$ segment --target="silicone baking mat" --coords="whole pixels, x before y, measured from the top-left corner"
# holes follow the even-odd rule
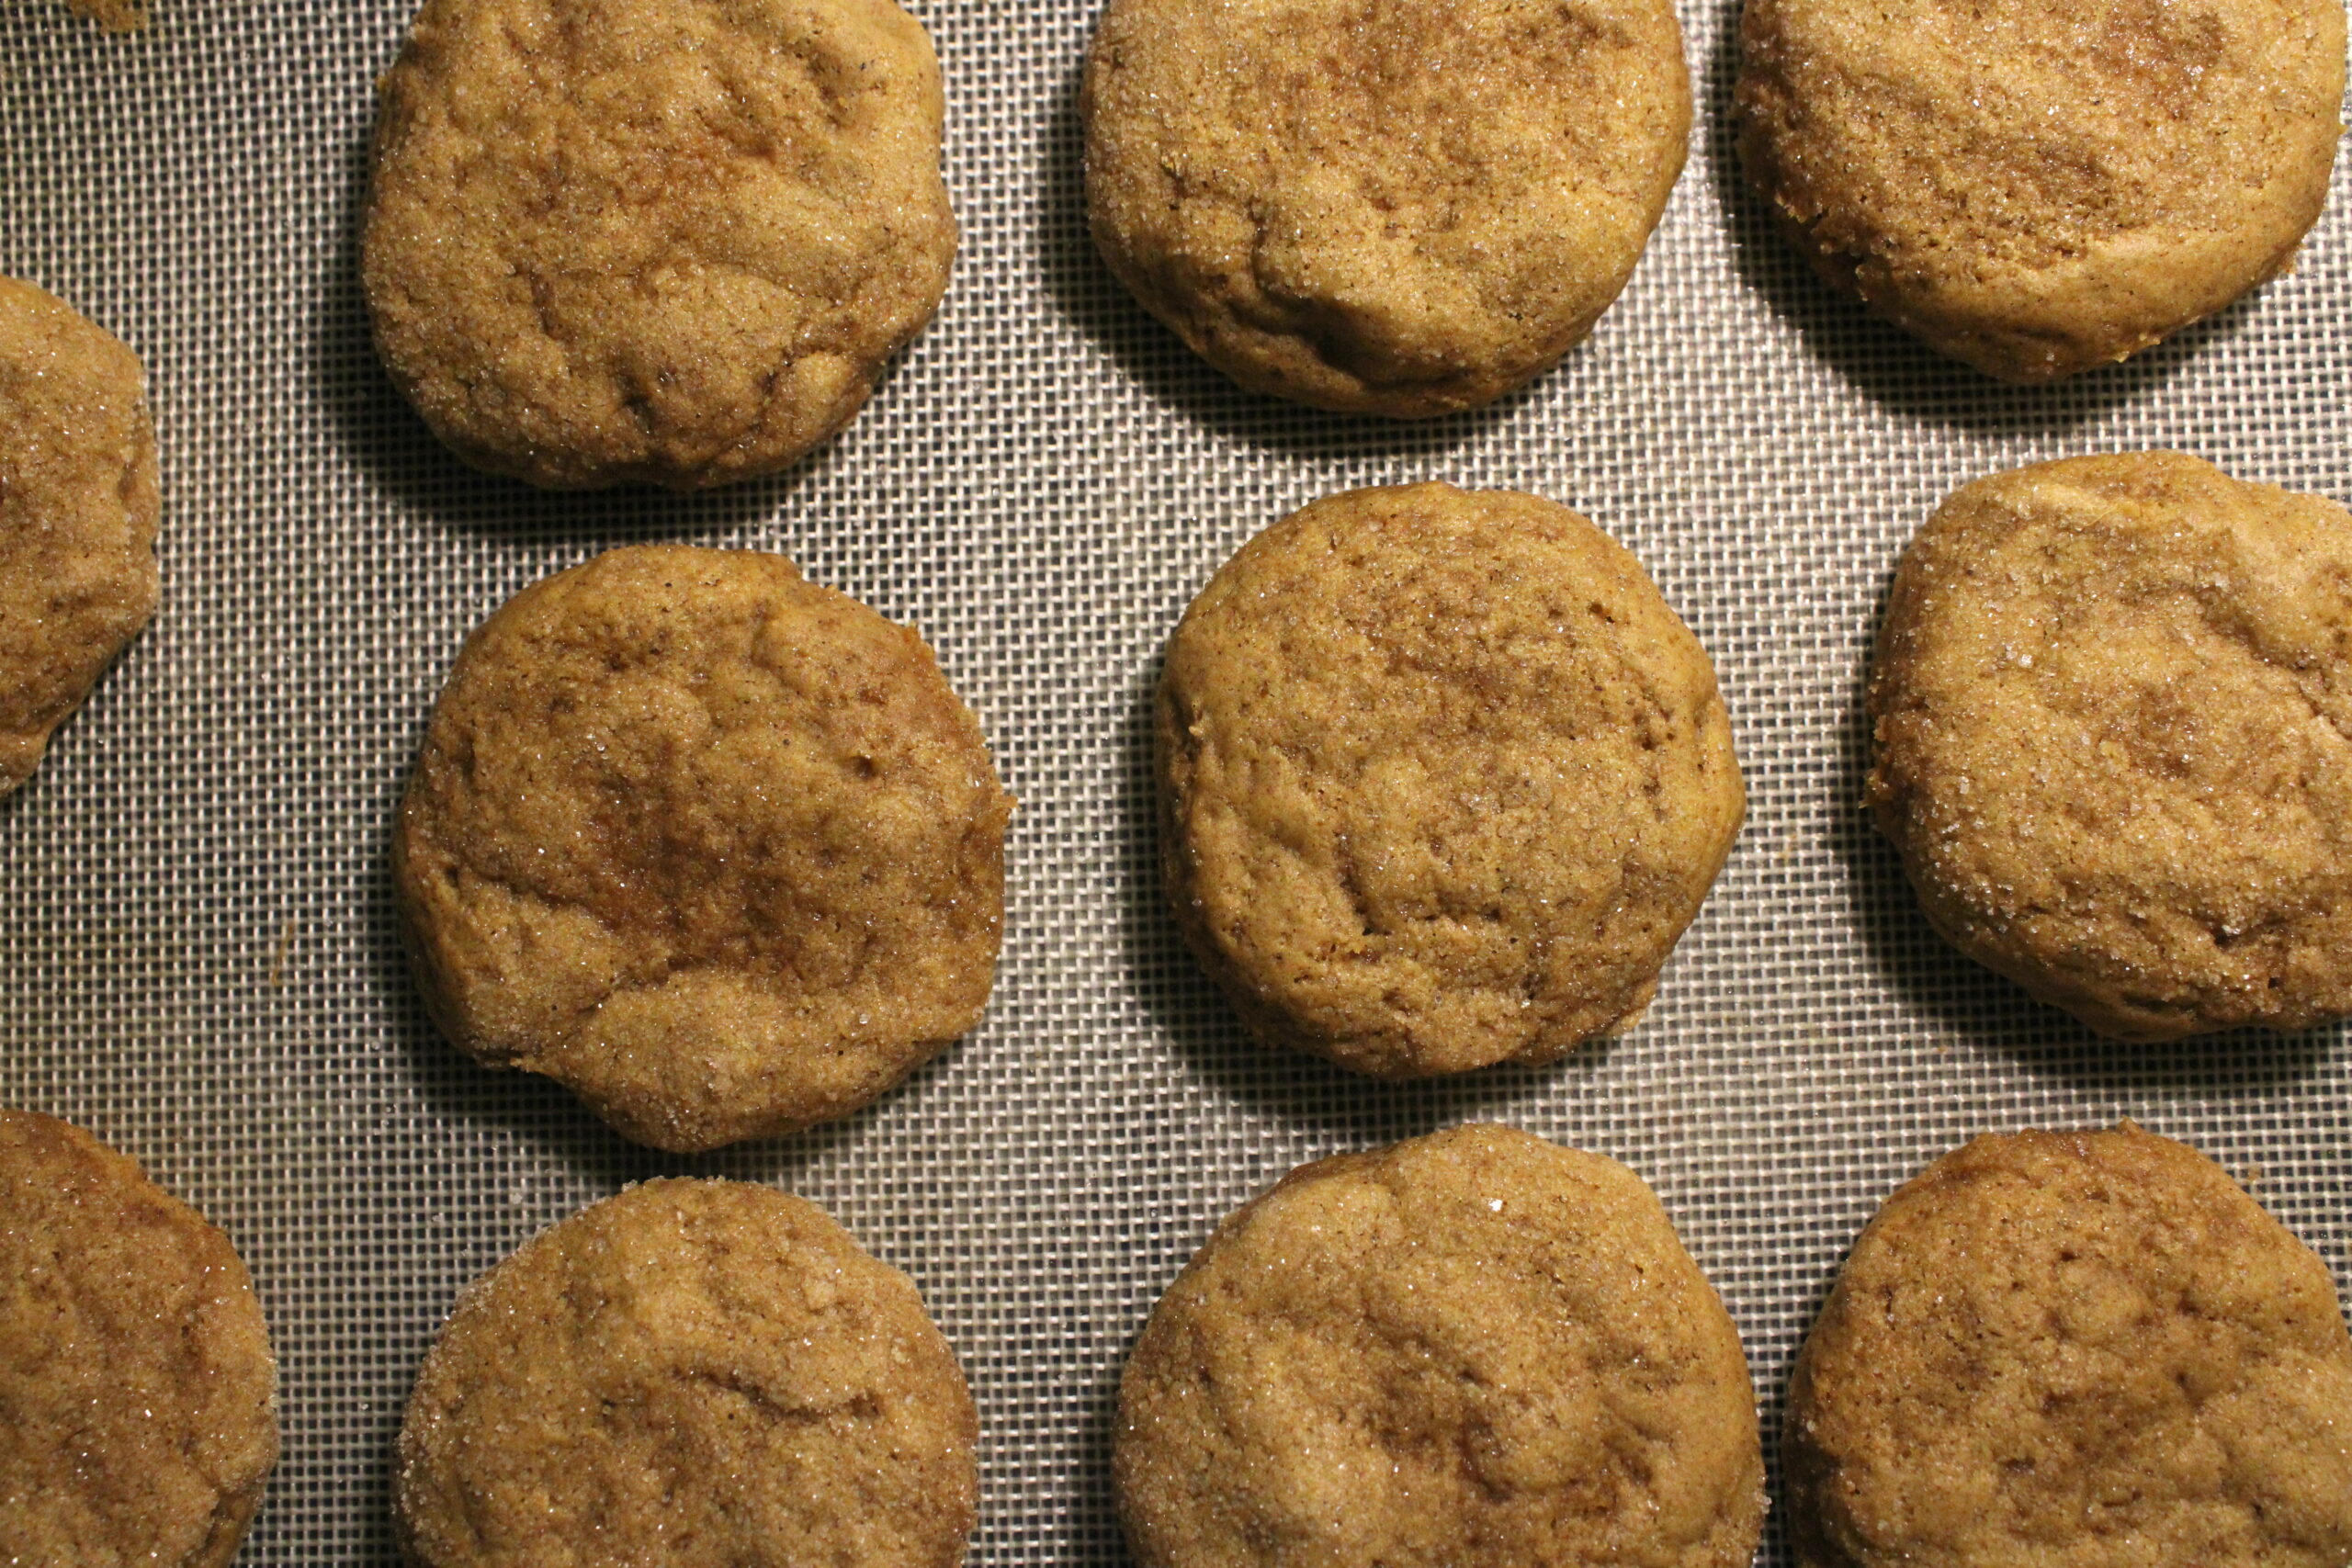
[[[434,445],[373,358],[354,262],[373,93],[410,17],[408,0],[156,0],[153,31],[108,37],[53,0],[0,0],[0,270],[42,282],[123,336],[150,367],[166,479],[162,611],[0,816],[0,1100],[70,1117],[125,1150],[228,1230],[253,1269],[281,1356],[285,1455],[242,1562],[389,1562],[389,1454],[416,1364],[460,1287],[543,1225],[648,1175],[724,1172],[808,1195],[915,1280],[962,1359],[982,1410],[984,1488],[974,1563],[1121,1562],[1106,1459],[1121,1359],[1151,1303],[1219,1217],[1298,1161],[1479,1118],[1624,1159],[1653,1184],[1741,1326],[1773,1444],[1788,1364],[1845,1247],[1887,1190],[1976,1132],[2134,1119],[2206,1149],[2352,1280],[2352,1056],[2339,1030],[2134,1049],[2103,1043],[1941,944],[1859,807],[1863,663],[1895,556],[1939,497],[1978,473],[2059,455],[2160,446],[2206,455],[2239,475],[2345,497],[2352,489],[2352,180],[2339,163],[2333,202],[2293,275],[2131,364],[2047,390],[2011,389],[1937,357],[1823,291],[1739,187],[1725,130],[1736,8],[1721,0],[1682,7],[1701,113],[1688,169],[1631,288],[1565,366],[1492,410],[1418,426],[1326,414],[1238,392],[1143,314],[1099,265],[1083,228],[1075,86],[1096,0],[921,0],[948,84],[947,174],[965,238],[944,308],[851,430],[793,474],[709,494],[548,495],[470,472]],[[551,1086],[473,1066],[435,1036],[402,968],[385,863],[389,824],[432,699],[465,632],[521,585],[613,545],[649,538],[769,548],[924,633],[982,722],[1014,794],[1006,950],[983,1027],[863,1115],[797,1138],[685,1159],[631,1147]],[[1389,1087],[1251,1045],[1179,945],[1156,878],[1145,714],[1163,641],[1190,597],[1238,543],[1285,512],[1340,487],[1426,478],[1530,490],[1575,504],[1634,548],[1715,659],[1751,799],[1740,845],[1638,1030],[1555,1068]]]

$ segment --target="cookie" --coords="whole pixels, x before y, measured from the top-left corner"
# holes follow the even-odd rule
[[[2340,0],[1913,0],[1891,9],[1871,0],[1747,0],[1736,96],[1740,153],[1750,179],[1823,277],[1941,352],[2012,382],[2046,382],[2125,357],[2216,310],[2287,268],[2326,200],[2345,82],[2346,18]]]
[[[481,1061],[555,1077],[629,1138],[681,1153],[793,1131],[865,1106],[972,1026],[988,998],[1002,925],[1003,829],[1010,812],[973,716],[953,694],[922,639],[842,594],[808,583],[780,556],[672,547],[619,548],[524,590],[470,636],[436,705],[394,838],[395,874],[416,978],[431,1013],[456,1044]]]
[[[151,1184],[136,1164],[71,1124],[37,1113],[0,1109],[0,1559],[26,1564],[148,1564],[157,1568],[221,1568],[232,1559],[259,1505],[277,1452],[274,1362],[264,1321],[244,1269],[226,1238],[192,1209]]]
[[[148,26],[149,18],[144,4],[140,0],[68,0],[74,16],[96,20],[107,31],[129,32],[142,30]]]
[[[922,26],[888,0],[732,0],[727,5],[678,5],[667,0],[427,0],[382,88],[361,265],[379,350],[393,379],[441,440],[469,464],[548,488],[574,489],[640,482],[693,490],[785,469],[851,421],[891,357],[928,321],[944,291],[956,236],[939,167],[944,103],[936,62]]]
[[[1088,212],[1099,250],[1120,282],[1196,352],[1242,386],[1329,409],[1417,418],[1479,406],[1532,379],[1580,342],[1629,279],[1683,164],[1692,107],[1679,31],[1668,0],[1110,0],[1090,52],[1082,89]]]
[[[2138,453],[2052,462],[1976,480],[1953,494],[1923,528],[1898,568],[1868,694],[1878,744],[1867,797],[1937,930],[1963,952],[2108,1035],[2143,1042],[2248,1025],[2291,1030],[2352,1011],[2352,515],[2329,500],[2234,480],[2202,461],[2172,453]]]
[[[2327,1268],[2208,1159],[2125,1122],[2114,1130],[1981,1137],[1937,1162],[1890,1198],[1857,1243],[1797,1361],[1791,1386],[1785,1454],[1792,1542],[1802,1568],[1883,1568],[1917,1564],[2340,1568],[2352,1559],[2352,1348]]]
[[[1755,1404],[1738,1334],[1646,1186],[1623,1166],[1505,1128],[1474,1125],[1302,1167],[1226,1222],[1160,1300],[1123,1374],[1113,1466],[1119,1509],[1139,1568],[1299,1568],[1337,1563],[1415,1568],[1573,1568],[1600,1562],[1746,1568],[1757,1545],[1765,1502]]]
[[[130,348],[51,295],[28,283],[0,276],[0,796],[25,783],[39,763],[51,732],[85,699],[104,670],[150,619],[158,600],[158,570],[153,550],[160,508],[155,443],[141,366]]]
[[[1575,512],[1530,495],[1426,485],[1352,491],[1313,503],[1255,537],[1214,576],[1172,637],[1156,705],[1165,885],[1184,936],[1255,1035],[1378,1077],[1401,1077],[1557,1059],[1589,1039],[1630,1026],[1655,993],[1660,968],[1722,866],[1745,810],[1741,781],[1710,661],[1629,554]]]
[[[395,1499],[402,1548],[420,1568],[505,1568],[524,1562],[662,1563],[666,1568],[766,1568],[820,1563],[839,1568],[955,1568],[975,1519],[977,1415],[954,1356],[905,1276],[868,1256],[817,1206],[767,1188],[737,1181],[666,1179],[634,1187],[548,1229],[476,1282],[460,1300],[420,1371],[399,1439]]]

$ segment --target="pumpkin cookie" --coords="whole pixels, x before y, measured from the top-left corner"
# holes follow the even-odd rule
[[[471,464],[547,487],[571,489],[641,481],[685,490],[783,469],[848,423],[890,358],[928,321],[943,294],[955,245],[955,225],[938,168],[944,102],[936,62],[923,28],[888,0],[744,0],[718,6],[651,0],[427,0],[382,90],[362,265],[378,344],[394,380],[441,439]]]
[[[1935,1163],[1891,1197],[1858,1241],[1800,1357],[1792,1381],[1786,1449],[1792,1545],[1803,1568],[1889,1568],[1913,1563],[2125,1568],[2171,1562],[2210,1568],[2337,1568],[2352,1559],[2352,1348],[2326,1267],[2208,1159],[2126,1122],[2111,1131],[1983,1136]]]
[[[143,0],[68,0],[75,16],[96,20],[107,30],[119,33],[143,30],[148,26],[149,18]]]
[[[135,1163],[68,1123],[35,1113],[0,1109],[0,1557],[28,1564],[142,1563],[166,1568],[221,1568],[232,1559],[258,1507],[277,1452],[274,1363],[262,1314],[243,1266],[227,1239],[193,1210],[148,1182]]]
[[[1963,952],[2115,1038],[2148,1041],[2248,1025],[2293,1030],[2352,1011],[2352,514],[2328,500],[2233,480],[2205,462],[2171,453],[2140,453],[2052,462],[1974,481],[1953,494],[1921,531],[1898,569],[1869,692],[1878,746],[1867,796],[1937,929]]]
[[[1629,1026],[1654,995],[1660,968],[1721,868],[1743,816],[1744,797],[1727,722],[1707,657],[1628,553],[1573,511],[1531,495],[1429,485],[1354,491],[1317,502],[1259,535],[1215,575],[1172,637],[1157,705],[1166,886],[1186,939],[1257,1035],[1376,1076],[1400,1077],[1557,1059],[1586,1040]]]
[[[1738,1334],[1645,1185],[1623,1166],[1504,1128],[1473,1126],[1302,1167],[1226,1222],[1163,1297],[1136,1344],[1123,1378],[1114,1466],[1120,1511],[1140,1568],[1283,1568],[1379,1563],[1393,1568],[1572,1568],[1599,1562],[1746,1568],[1757,1547],[1764,1504],[1756,1409]]]
[[[83,702],[105,669],[153,615],[159,592],[154,547],[160,507],[155,443],[139,359],[117,339],[36,286],[0,276],[0,795],[22,784],[35,770],[52,731]]]
[[[955,1568],[975,1518],[977,1414],[953,1354],[905,1276],[871,1258],[816,1206],[767,1188],[736,1181],[669,1179],[638,1185],[547,1230],[479,1280],[461,1299],[421,1370],[400,1437],[395,1501],[404,1550],[422,1568],[497,1568],[552,1561],[715,1568],[821,1563],[842,1568]]]
[[[524,590],[472,634],[436,705],[395,837],[395,871],[421,990],[446,1033],[473,1056],[560,1080],[630,1138],[676,1152],[786,1133],[863,1107],[974,1024],[988,998],[1001,928],[1003,829],[1010,811],[972,715],[952,694],[922,639],[842,594],[808,583],[780,556],[674,547],[620,548]]]
[[[2014,382],[2051,381],[2136,353],[2285,270],[2326,200],[2345,83],[2346,15],[2337,0],[1748,0],[1743,19],[1739,147],[1750,178],[1824,276],[1940,351]]]
[[[1584,337],[1632,274],[1683,164],[1691,109],[1679,30],[1668,0],[1562,0],[1534,7],[1509,0],[1111,0],[1090,54],[1082,92],[1090,222],[1110,270],[1192,348],[1243,386],[1331,409],[1415,418],[1483,405],[1547,369]]]

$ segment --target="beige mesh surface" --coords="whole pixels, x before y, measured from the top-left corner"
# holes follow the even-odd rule
[[[1099,266],[1083,234],[1074,87],[1095,0],[920,2],[947,72],[949,179],[966,239],[944,311],[846,435],[789,476],[707,495],[547,496],[471,473],[437,449],[375,365],[354,269],[371,80],[394,56],[409,0],[158,0],[153,31],[112,38],[52,0],[0,0],[0,270],[39,280],[125,337],[151,367],[166,480],[163,611],[0,817],[0,1099],[86,1124],[226,1227],[254,1269],[282,1356],[286,1454],[243,1562],[388,1562],[388,1453],[416,1363],[459,1287],[538,1228],[629,1181],[662,1172],[726,1172],[811,1197],[917,1282],[965,1362],[984,1414],[984,1503],[975,1562],[1120,1562],[1105,1458],[1120,1358],[1152,1302],[1219,1216],[1299,1160],[1482,1117],[1624,1158],[1654,1184],[1741,1326],[1773,1432],[1789,1360],[1843,1248],[1885,1191],[1933,1156],[1980,1131],[2135,1119],[2212,1153],[2352,1280],[2352,1057],[2339,1031],[2134,1049],[2106,1045],[1941,945],[1859,810],[1860,670],[1894,558],[1937,498],[1982,471],[2078,452],[2168,445],[2294,489],[2352,493],[2352,181],[2339,165],[2334,202],[2294,276],[2126,367],[2048,390],[2010,389],[1938,359],[1823,293],[1736,184],[1725,132],[1734,6],[1687,0],[1682,16],[1703,101],[1689,172],[1628,293],[1566,366],[1498,408],[1420,427],[1322,414],[1238,393],[1141,313]],[[924,632],[982,721],[1016,795],[1007,947],[987,1023],[914,1081],[852,1121],[785,1142],[684,1160],[626,1145],[555,1088],[474,1067],[435,1037],[404,974],[389,897],[387,828],[431,699],[466,630],[518,586],[616,543],[652,538],[767,547]],[[1752,815],[1730,865],[1637,1032],[1556,1069],[1387,1087],[1251,1047],[1179,945],[1154,877],[1145,712],[1160,646],[1190,596],[1242,538],[1332,489],[1431,477],[1532,490],[1578,506],[1634,548],[1713,654],[1740,739]]]

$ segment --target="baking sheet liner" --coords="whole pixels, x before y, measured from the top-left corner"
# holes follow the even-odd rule
[[[1741,1326],[1773,1444],[1789,1361],[1844,1248],[1888,1190],[1976,1132],[2134,1119],[2207,1150],[2352,1280],[2352,1057],[2339,1030],[2134,1048],[2107,1045],[1942,945],[1859,808],[1861,671],[1894,559],[1938,499],[1976,474],[2059,455],[2163,446],[2293,489],[2352,493],[2352,192],[2340,162],[2331,206],[2291,276],[2129,365],[2049,389],[2012,389],[1939,359],[1823,291],[1736,183],[1725,130],[1736,8],[1708,0],[1681,8],[1702,109],[1689,168],[1632,287],[1566,365],[1494,409],[1418,426],[1324,414],[1238,392],[1142,313],[1099,265],[1084,235],[1075,86],[1095,4],[916,0],[946,70],[948,177],[965,240],[942,313],[846,434],[793,474],[709,494],[548,495],[469,472],[433,444],[375,364],[354,266],[373,77],[390,62],[412,8],[404,0],[158,0],[153,31],[108,37],[51,0],[0,0],[0,270],[42,282],[129,341],[151,368],[165,477],[163,610],[0,816],[0,1099],[87,1125],[226,1228],[253,1269],[280,1353],[286,1453],[241,1562],[389,1563],[389,1453],[415,1366],[460,1287],[537,1229],[636,1179],[700,1171],[776,1183],[816,1201],[917,1282],[971,1377],[984,1421],[979,1564],[1123,1562],[1106,1466],[1120,1360],[1151,1303],[1220,1216],[1298,1161],[1479,1118],[1623,1158],[1652,1182]],[[793,1139],[688,1159],[633,1148],[549,1085],[478,1068],[436,1038],[402,969],[385,857],[390,819],[434,694],[466,630],[521,585],[613,545],[649,538],[769,548],[924,633],[982,722],[1014,794],[1006,953],[985,1025],[866,1113]],[[1714,657],[1739,739],[1751,814],[1731,863],[1636,1032],[1555,1068],[1389,1087],[1251,1046],[1181,947],[1156,886],[1146,713],[1161,645],[1192,593],[1258,527],[1334,489],[1427,478],[1531,490],[1577,505],[1634,549]]]

